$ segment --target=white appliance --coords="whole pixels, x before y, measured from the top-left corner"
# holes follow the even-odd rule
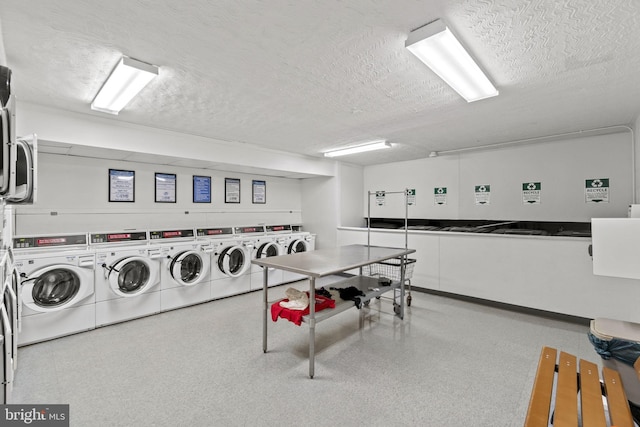
[[[257,259],[267,257],[284,255],[286,251],[285,244],[291,233],[291,225],[268,225],[265,227],[266,237],[256,244],[253,251],[252,259]],[[263,268],[256,265],[252,265],[252,269],[251,286],[252,290],[263,288]],[[283,270],[277,269],[268,269],[268,286],[275,286],[283,283]]]
[[[12,334],[12,349],[11,353],[12,357],[13,369],[17,369],[18,341],[18,335],[21,328],[21,307],[19,278],[18,273],[15,267],[13,251],[10,246],[1,254],[0,268],[3,290],[3,302],[5,306],[10,323]]]
[[[87,234],[74,234],[72,235],[55,235],[14,237],[13,242],[15,257],[15,267],[20,275],[21,284],[19,293],[22,304],[22,329],[19,335],[18,344],[23,345],[55,338],[95,328],[95,296],[94,275],[95,255],[87,248]]]
[[[210,267],[211,254],[213,250],[211,242],[203,241],[196,241],[194,229],[174,229],[172,230],[150,231],[151,244],[160,246],[162,258],[162,262],[160,274],[161,288],[161,311],[165,311],[205,302],[211,299]]]
[[[0,65],[0,198],[4,199],[7,204],[32,204],[36,201],[37,181],[37,138],[35,134],[27,137],[16,138],[15,103],[15,97],[11,92],[11,69]]]
[[[211,242],[212,247],[211,270],[211,298],[215,299],[243,293],[250,291],[250,269],[251,249],[242,239],[235,235],[232,227],[220,227],[216,228],[197,228],[197,239]]]
[[[305,252],[315,250],[315,235],[308,232],[299,232],[293,231],[291,235],[286,238],[284,242],[285,251],[284,254],[291,254]],[[286,283],[307,278],[306,276],[296,273],[284,271],[283,274],[283,282]]]
[[[17,366],[17,300],[11,284],[11,267],[12,260],[9,256],[9,251],[2,251],[0,265],[0,275],[3,279],[1,283],[0,288],[4,297],[0,305],[0,403],[5,404],[10,402],[14,375],[14,371]]]
[[[158,246],[150,246],[147,231],[123,231],[107,233],[90,233],[90,246],[95,249],[96,323],[97,327],[159,313],[161,309],[160,280],[161,250]]]

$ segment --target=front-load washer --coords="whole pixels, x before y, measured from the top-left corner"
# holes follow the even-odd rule
[[[209,240],[212,246],[211,271],[211,298],[215,299],[243,293],[250,291],[250,273],[251,247],[241,238],[235,235],[232,227],[221,227],[217,228],[201,228],[197,229],[198,240]]]
[[[153,247],[149,245],[148,235],[146,231],[124,231],[105,233],[90,233],[90,245],[95,251],[96,321],[96,328],[107,325],[159,313],[161,308],[160,281],[161,252],[158,246]]]
[[[274,236],[267,235],[264,224],[257,226],[253,226],[235,227],[235,234],[242,239],[244,244],[250,251],[250,260],[258,259],[282,254],[282,248],[276,242]],[[249,271],[250,279],[250,290],[263,289],[263,267],[251,263]],[[268,269],[269,285],[273,286],[282,282],[282,270],[273,269]]]
[[[285,250],[285,254],[291,254],[315,250],[315,235],[308,232],[298,232],[294,231],[291,235],[286,238],[284,244]],[[299,274],[285,271],[283,274],[283,281],[286,283],[306,278],[306,276]]]
[[[14,332],[11,326],[10,317],[3,302],[0,306],[0,387],[0,403],[9,404],[13,386],[14,372],[14,367],[12,355],[13,347],[13,340]],[[4,292],[4,283],[1,290]]]
[[[171,229],[173,230],[150,231],[151,244],[161,246],[162,262],[160,274],[161,288],[161,311],[165,311],[209,301],[211,297],[210,262],[213,249],[210,241],[196,241],[194,229]]]
[[[74,234],[70,235],[55,235],[14,237],[13,242],[15,258],[15,267],[20,276],[20,299],[22,303],[22,327],[18,337],[18,345],[24,345],[55,338],[95,328],[95,294],[94,275],[95,255],[87,248],[87,234]]]
[[[0,283],[2,287],[2,302],[5,307],[10,324],[11,330],[11,358],[10,362],[13,366],[13,370],[17,369],[18,341],[18,337],[20,326],[21,301],[20,301],[18,273],[14,264],[14,255],[11,247],[8,247],[6,250],[1,252],[0,259],[0,273],[2,280]]]

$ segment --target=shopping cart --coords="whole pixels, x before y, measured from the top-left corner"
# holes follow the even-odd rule
[[[403,257],[398,258],[394,258],[364,266],[362,274],[365,275],[378,277],[382,279],[388,279],[392,282],[399,282],[402,278],[401,269],[403,265]],[[404,263],[405,272],[404,276],[405,284],[407,287],[407,293],[406,302],[407,306],[411,306],[411,279],[416,261],[417,259],[407,258]],[[397,310],[398,303],[397,302],[400,297],[400,289],[396,288],[394,291],[394,309]]]

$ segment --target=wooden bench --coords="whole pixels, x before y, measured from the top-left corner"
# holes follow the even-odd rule
[[[524,427],[548,427],[551,416],[555,427],[573,426],[577,427],[579,418],[579,405],[581,409],[582,427],[607,427],[603,396],[606,397],[608,414],[611,426],[622,427],[633,427],[634,425],[628,401],[618,371],[604,367],[602,371],[603,381],[599,379],[598,366],[594,363],[581,359],[578,366],[576,356],[561,351],[557,362],[557,350],[549,347],[543,347],[540,357]],[[555,390],[555,402],[551,401]]]

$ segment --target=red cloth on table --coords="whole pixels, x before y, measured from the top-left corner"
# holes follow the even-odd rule
[[[272,319],[275,323],[279,317],[289,320],[299,326],[302,324],[302,317],[310,313],[310,308],[308,307],[304,310],[293,310],[280,306],[279,301],[271,305],[271,311]],[[316,300],[315,311],[318,312],[327,308],[335,308],[335,300],[316,294],[315,297]],[[289,301],[285,299],[281,301]]]

